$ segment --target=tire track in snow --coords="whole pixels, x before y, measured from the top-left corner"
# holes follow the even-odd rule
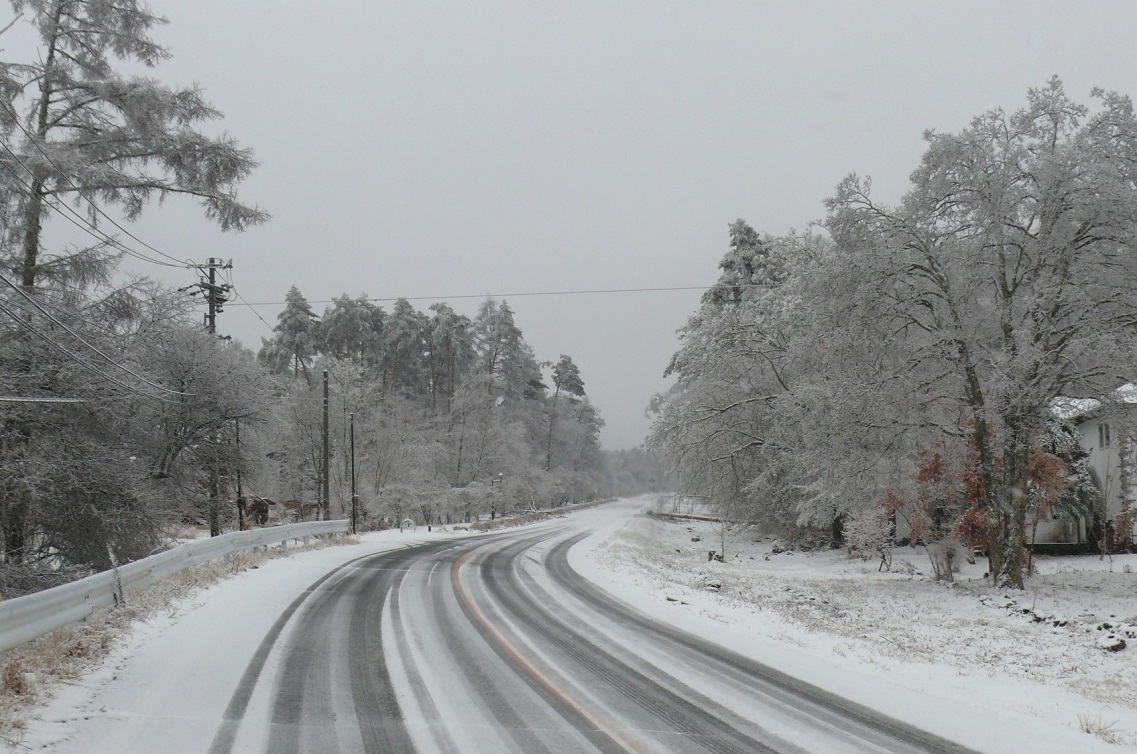
[[[273,692],[272,721],[269,734],[271,751],[298,751],[301,743],[294,729],[301,723],[304,700],[330,694],[330,685],[321,680],[313,681],[319,692],[315,695],[304,679],[320,665],[312,663],[312,637],[303,635],[316,625],[307,620],[302,627],[298,613],[309,612],[317,605],[333,609],[336,602],[346,601],[351,607],[348,634],[350,638],[350,687],[364,749],[368,751],[414,752],[404,727],[386,669],[379,629],[382,602],[406,564],[426,551],[444,549],[438,545],[427,545],[363,556],[337,567],[305,589],[282,613],[261,642],[245,670],[229,702],[209,750],[210,754],[228,754],[232,751],[255,691],[262,682],[267,661],[289,624],[298,621],[284,649],[283,673]],[[326,646],[330,639],[325,636],[322,642]],[[291,734],[280,733],[291,728]]]
[[[523,625],[546,646],[552,649],[578,686],[603,689],[611,702],[630,701],[639,711],[626,705],[621,710],[625,725],[622,732],[625,737],[634,731],[656,743],[641,742],[640,750],[697,751],[721,754],[800,752],[798,748],[779,740],[686,687],[679,693],[635,668],[600,645],[584,637],[579,628],[558,618],[537,599],[526,598],[532,593],[520,582],[518,562],[527,557],[530,543],[519,543],[490,554],[480,565],[481,580],[494,599],[508,611],[512,619]]]
[[[700,638],[669,627],[619,603],[568,566],[567,553],[583,536],[558,527],[418,546],[360,557],[324,575],[293,601],[262,640],[233,693],[209,751],[222,754],[254,744],[275,752],[325,751],[414,752],[416,740],[427,751],[524,752],[600,751],[615,752],[802,752],[798,736],[778,737],[793,725],[810,732],[800,739],[809,751],[942,752],[965,754],[968,750],[788,676]],[[774,715],[782,728],[764,729]]]
[[[238,731],[269,655],[284,629],[300,606],[324,584],[361,561],[373,556],[361,557],[339,566],[317,580],[300,594],[281,614],[259,645],[241,677],[223,715],[223,721],[210,745],[209,754],[226,754],[231,751]]]
[[[671,654],[687,658],[688,665],[707,668],[722,678],[776,703],[800,718],[802,724],[828,729],[849,743],[860,741],[858,750],[870,751],[951,754],[978,754],[972,750],[805,682],[697,636],[658,622],[613,598],[590,581],[579,575],[568,563],[568,550],[589,534],[583,533],[555,544],[544,561],[550,577],[576,598],[629,631],[650,639]]]

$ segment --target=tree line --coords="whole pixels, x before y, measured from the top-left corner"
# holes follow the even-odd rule
[[[1137,373],[1137,122],[1128,96],[1095,90],[1093,107],[1072,101],[1057,78],[1028,93],[1026,106],[1013,112],[997,109],[979,116],[957,134],[927,132],[925,153],[898,205],[876,201],[870,179],[852,174],[838,185],[821,224],[805,233],[763,236],[741,220],[731,225],[720,277],[681,332],[682,344],[667,368],[676,386],[656,401],[651,442],[675,464],[681,489],[708,497],[727,520],[758,521],[787,536],[837,542],[846,530],[877,539],[889,536],[890,521],[902,516],[921,542],[962,541],[988,552],[992,579],[1022,587],[1030,523],[1045,513],[1086,516],[1104,530],[1104,512],[1075,433],[1051,410],[1058,397],[1109,398]]]
[[[388,312],[362,298],[340,297],[318,318],[295,288],[259,354],[206,332],[187,293],[120,272],[122,260],[181,271],[196,265],[139,240],[119,222],[134,220],[155,202],[179,196],[199,203],[205,216],[226,231],[239,231],[270,219],[266,211],[239,198],[238,186],[257,167],[251,151],[227,135],[207,135],[221,115],[196,86],[166,87],[149,72],[170,55],[151,35],[164,21],[139,0],[11,0],[14,19],[0,34],[29,34],[35,48],[24,61],[0,61],[0,596],[9,597],[91,569],[105,569],[164,548],[185,524],[208,524],[213,534],[239,526],[238,501],[294,501],[292,511],[316,503],[322,460],[322,372],[330,380],[330,494],[319,514],[341,516],[349,503],[352,419],[357,437],[355,458],[365,526],[461,520],[643,488],[663,481],[650,458],[636,450],[604,456],[597,435],[604,422],[585,394],[585,380],[568,355],[548,365],[536,359],[505,302],[486,301],[475,318],[462,317],[442,302],[421,313],[403,299]],[[53,225],[84,241],[63,244],[44,233]]]
[[[40,573],[64,574],[68,566],[105,567],[151,553],[198,492],[187,468],[218,463],[222,429],[255,410],[264,382],[237,349],[222,347],[189,322],[185,298],[141,278],[123,282],[116,272],[119,260],[127,256],[152,264],[185,269],[186,262],[136,240],[114,219],[135,220],[152,201],[180,195],[200,202],[206,217],[235,232],[269,219],[266,212],[237,198],[237,186],[256,166],[251,153],[227,136],[209,137],[200,128],[221,116],[196,87],[170,88],[143,73],[170,56],[149,34],[165,21],[135,0],[110,4],[91,0],[12,0],[13,19],[1,33],[29,35],[35,49],[25,60],[0,62],[0,382],[0,519],[5,595],[23,571],[47,563]],[[68,244],[48,241],[44,229],[52,224],[72,228],[86,241]]]
[[[334,459],[329,465],[333,516],[346,511],[350,496],[350,431],[353,424],[357,433],[357,490],[366,490],[364,516],[393,525],[410,516],[425,524],[475,520],[479,515],[598,498],[610,486],[598,437],[604,421],[587,396],[581,372],[568,354],[553,362],[538,362],[506,301],[485,300],[473,318],[458,314],[446,303],[435,303],[424,313],[402,298],[388,312],[365,297],[339,296],[318,318],[296,286],[288,293],[271,338],[264,340],[257,359],[285,384],[275,426],[287,428],[287,436],[276,437],[274,494],[280,498],[311,499],[321,463],[322,395],[320,373],[327,371],[335,406],[329,421]]]

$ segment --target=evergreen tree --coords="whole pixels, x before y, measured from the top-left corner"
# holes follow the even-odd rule
[[[557,404],[562,391],[572,399],[579,399],[585,396],[584,384],[578,369],[569,356],[562,354],[559,361],[552,368],[552,380],[555,387],[554,394],[551,400],[548,435],[546,445],[546,454],[545,471],[551,470],[552,464],[552,450],[554,433],[557,417]]]
[[[483,372],[488,378],[490,392],[506,401],[517,401],[542,398],[545,388],[541,378],[540,369],[531,349],[524,340],[521,329],[515,324],[512,310],[504,300],[500,305],[488,299],[482,306],[475,322],[479,351]]]
[[[42,228],[51,206],[66,202],[84,209],[90,222],[97,225],[103,216],[94,203],[118,206],[128,220],[138,217],[152,198],[164,199],[173,193],[199,199],[208,218],[217,221],[223,230],[240,230],[268,219],[267,213],[238,201],[235,187],[256,167],[250,152],[227,137],[206,137],[193,125],[221,117],[196,88],[171,89],[150,78],[129,75],[115,68],[153,67],[170,55],[149,37],[150,29],[165,22],[136,0],[109,3],[98,0],[12,0],[15,13],[29,13],[40,40],[35,62],[7,65],[6,74],[20,89],[2,88],[10,96],[0,108],[19,121],[21,138],[11,145],[12,153],[0,156],[9,173],[19,178],[13,194],[16,222],[5,227],[15,253],[5,265],[16,271],[23,286],[32,290],[41,276],[74,278],[82,266],[95,273],[113,248],[101,245],[64,260],[45,255],[41,245]]]
[[[371,342],[371,320],[367,312],[361,305],[361,301],[344,294],[333,299],[332,305],[326,307],[317,329],[319,349],[321,353],[341,359],[360,361]]]
[[[428,395],[427,377],[429,370],[427,363],[427,345],[430,327],[428,318],[416,309],[404,298],[400,298],[395,303],[386,321],[384,336],[385,367],[384,372],[384,394],[388,395],[398,391],[411,395]]]
[[[308,363],[315,354],[314,343],[314,332],[317,319],[307,301],[294,284],[285,295],[285,307],[277,317],[277,323],[272,330],[277,334],[272,339],[264,341],[259,357],[264,362],[268,363],[273,372],[291,370],[295,379],[302,369],[306,378],[311,383]]]
[[[43,231],[53,209],[74,208],[94,227],[111,221],[102,208],[113,207],[128,220],[135,220],[152,200],[181,194],[200,200],[206,216],[226,230],[239,230],[268,219],[267,213],[239,202],[235,189],[255,166],[251,153],[226,136],[209,138],[194,128],[220,117],[196,88],[171,89],[150,78],[126,73],[131,69],[155,66],[170,55],[149,37],[150,29],[164,22],[137,0],[12,0],[13,11],[27,18],[38,37],[38,47],[26,62],[9,62],[0,67],[0,127],[6,148],[0,157],[5,177],[0,205],[0,270],[29,296],[54,308],[82,301],[84,291],[110,282],[120,246],[109,236],[85,249],[54,251],[45,247]],[[97,331],[59,330],[61,315],[49,315],[26,299],[20,306],[32,306],[21,314],[7,307],[5,314],[25,323],[16,338],[29,347],[5,347],[6,371],[31,375],[47,362],[36,357],[32,341],[53,342],[52,353],[79,352],[70,364],[89,359],[113,371],[123,366],[114,356],[127,352],[114,327],[129,320],[133,297],[125,291],[106,299],[108,318]],[[52,495],[40,496],[28,487],[5,496],[0,510],[7,562],[20,562],[29,551],[33,536],[46,537],[46,521],[64,521],[77,500],[61,486]],[[64,444],[49,441],[64,425],[45,424],[23,413],[4,413],[0,464],[20,458],[59,468]],[[84,456],[83,447],[97,449],[110,435],[81,447],[82,435],[67,434],[76,459],[86,457],[94,466],[116,466],[110,455]],[[134,368],[128,380],[146,379],[142,369]],[[90,498],[95,508],[115,496]],[[146,392],[133,387],[136,397]]]
[[[702,302],[718,305],[737,304],[748,298],[752,298],[758,287],[776,285],[784,280],[785,273],[776,256],[771,256],[768,241],[764,241],[754,229],[740,218],[729,226],[730,249],[720,262],[719,267],[722,271],[719,280],[703,294]]]
[[[451,412],[455,392],[461,378],[471,367],[475,358],[473,343],[472,323],[468,317],[456,314],[447,303],[435,303],[430,308],[434,313],[429,326],[429,362],[432,410],[438,410],[439,397],[444,396],[447,415]]]

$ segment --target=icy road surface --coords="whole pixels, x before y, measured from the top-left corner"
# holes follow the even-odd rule
[[[242,613],[237,593],[204,604],[168,629],[169,636],[197,632],[184,658],[170,642],[152,641],[119,668],[87,720],[79,720],[70,738],[49,747],[57,751],[366,752],[556,752],[963,752],[967,749],[824,691],[624,606],[573,570],[566,555],[575,544],[607,520],[631,515],[643,502],[618,504],[506,533],[428,542],[362,555],[328,570],[286,604],[268,607],[281,597],[245,592],[256,613],[234,625],[218,624],[216,603],[232,602],[231,613]],[[140,668],[164,662],[169,666],[162,675]],[[210,642],[217,648],[215,662],[200,650]],[[243,588],[252,590],[259,582],[250,577]]]
[[[312,588],[287,621],[296,623],[286,639],[270,633],[245,671],[209,750],[218,753],[233,751],[534,752],[902,752],[963,750],[793,681],[696,638],[658,626],[610,599],[576,574],[567,564],[566,552],[583,534],[570,525],[555,525],[470,541],[430,545],[368,557],[346,566]],[[274,673],[264,673],[264,659],[276,650],[281,654]]]

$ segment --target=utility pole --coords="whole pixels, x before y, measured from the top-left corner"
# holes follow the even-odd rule
[[[216,335],[216,317],[222,310],[222,305],[229,300],[228,296],[231,286],[217,283],[217,269],[232,269],[232,263],[210,257],[204,265],[193,265],[202,277],[200,282],[182,289],[189,291],[191,296],[204,295],[207,305],[207,311],[204,317],[204,324],[207,332],[211,335]],[[219,453],[222,438],[220,429],[213,435],[214,452],[209,473],[209,519],[211,536],[219,536],[221,532],[221,473]],[[238,489],[238,517],[240,522],[244,523],[242,510],[241,491]],[[241,486],[238,468],[238,488]]]
[[[191,296],[202,294],[206,298],[207,311],[204,317],[204,324],[207,331],[211,334],[216,334],[216,315],[221,313],[224,303],[229,301],[228,295],[232,286],[217,283],[217,269],[225,270],[232,269],[232,262],[225,262],[218,258],[209,258],[205,265],[195,265],[204,278],[200,282],[190,288],[196,289],[190,292]]]
[[[350,444],[351,466],[351,531],[353,535],[357,533],[357,520],[358,498],[356,493],[355,448],[354,413],[350,413]]]
[[[496,483],[499,488],[497,494],[501,496],[503,488],[502,486],[504,475],[500,471],[496,479],[491,477],[490,481],[491,491],[491,521],[496,520],[497,504],[497,497],[493,493],[493,488]],[[504,504],[503,506],[503,515],[504,513]]]
[[[246,515],[246,503],[243,494],[241,471],[240,438],[240,422],[238,418],[235,421],[235,435],[237,454],[236,476],[237,506],[239,530],[244,531],[251,528]]]
[[[330,505],[329,482],[330,463],[329,442],[329,375],[328,370],[323,370],[323,433],[321,494],[323,510],[323,520],[330,520]]]

